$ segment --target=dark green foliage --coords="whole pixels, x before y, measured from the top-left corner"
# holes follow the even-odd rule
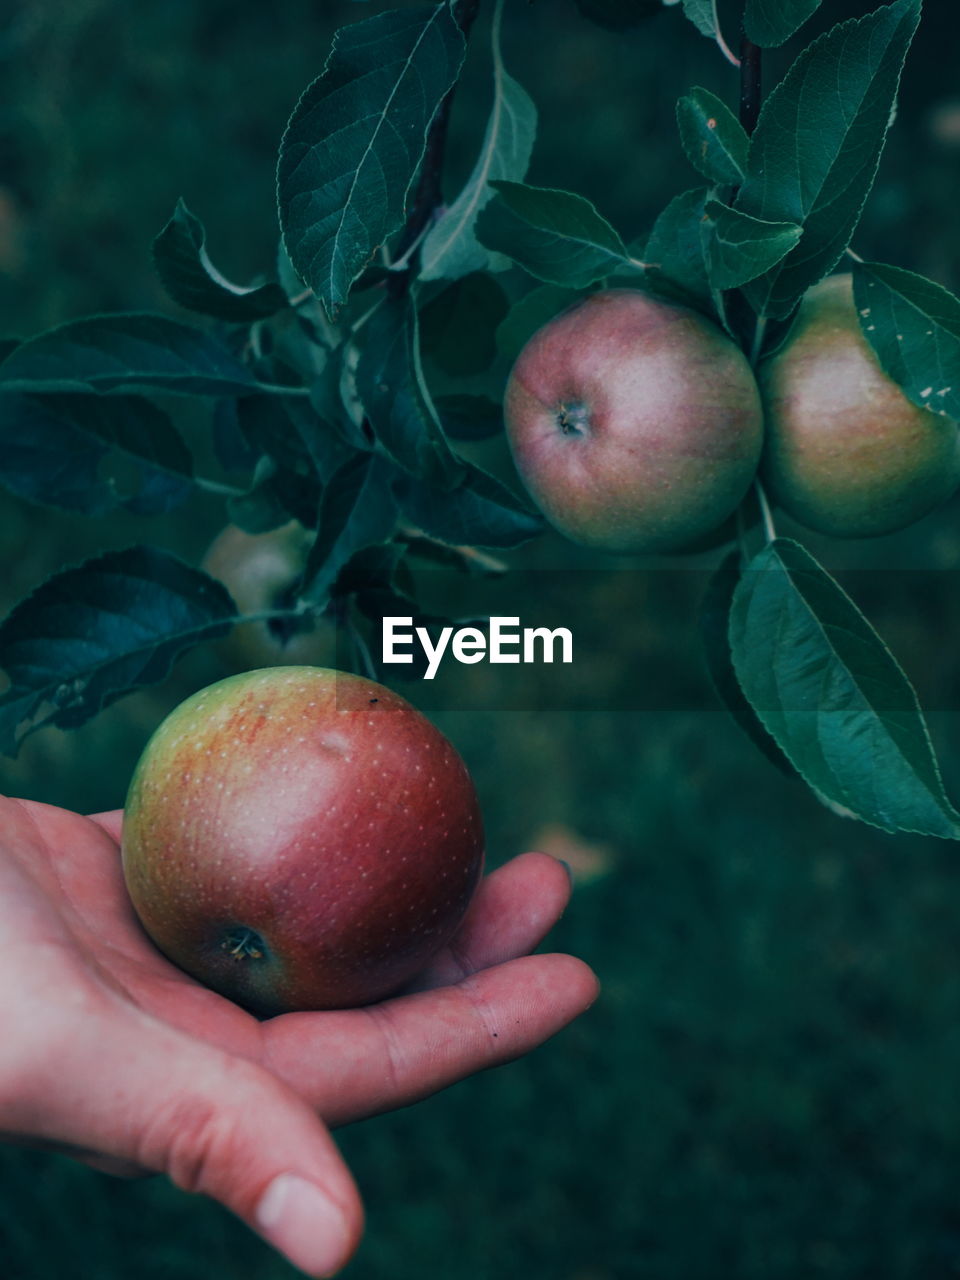
[[[658,13],[662,13],[664,8],[662,0],[577,0],[577,6],[582,14],[598,25],[613,31],[627,31],[639,26]]]
[[[311,548],[303,576],[302,597],[314,605],[325,605],[339,572],[357,552],[386,541],[392,533],[395,521],[395,505],[390,485],[390,466],[384,460],[359,452],[342,465],[324,487],[318,515],[317,537]]]
[[[739,552],[733,551],[723,560],[708,585],[701,608],[700,623],[706,666],[717,694],[739,726],[770,761],[787,774],[795,774],[795,770],[765,727],[745,695],[735,671],[730,638],[730,617],[736,591],[742,577]]]
[[[819,7],[823,0],[746,0],[744,19],[746,34],[757,45],[774,47],[782,44],[788,39],[806,22]]]
[[[729,636],[735,672],[753,709],[793,765],[817,793],[856,816],[888,831],[904,830],[960,839],[960,820],[947,799],[915,693],[900,667],[856,606],[807,551],[791,539],[772,541],[746,568],[732,600]]]
[[[286,248],[294,267],[333,315],[346,301],[351,285],[384,242],[403,223],[406,202],[425,148],[427,129],[443,97],[457,79],[464,54],[464,39],[446,3],[381,14],[339,31],[323,74],[305,91],[289,123],[281,145],[278,175],[280,214]]]
[[[709,91],[701,88],[694,88],[689,95],[680,98],[677,107],[677,118],[683,146],[688,159],[701,174],[717,183],[739,185],[745,174],[749,144],[749,138],[736,116],[724,102]]]
[[[366,343],[357,368],[357,390],[374,433],[388,455],[404,470],[444,487],[456,483],[459,466],[446,441],[434,408],[425,389],[414,353],[418,328],[416,310],[409,296],[386,299],[367,324]]]
[[[782,318],[791,312],[804,291],[832,269],[850,242],[874,180],[891,119],[904,60],[919,21],[920,0],[898,0],[861,19],[841,24],[803,51],[767,99],[750,146],[746,178],[738,197],[738,209],[763,220],[792,222],[803,228],[803,239],[796,249],[747,291],[751,302],[759,314]],[[795,145],[783,146],[786,136],[796,140]]]
[[[123,505],[144,515],[169,510],[185,499],[192,487],[192,460],[186,446],[166,414],[143,398],[131,396],[108,398],[72,394],[52,395],[25,395],[0,392],[0,482],[22,497],[91,515],[105,515]],[[131,467],[136,482],[129,493],[101,469],[108,458],[120,459]]]
[[[164,679],[177,655],[196,642],[221,636],[229,630],[237,611],[222,585],[166,553],[145,546],[106,554],[54,577],[15,608],[0,627],[0,661],[12,684],[0,699],[0,745],[12,754],[20,725],[41,715],[43,723],[75,728],[131,689]]]
[[[519,183],[500,181],[493,183],[499,196],[482,213],[477,224],[478,238],[489,248],[508,255],[537,279],[572,289],[582,289],[612,273],[631,270],[631,262],[621,237],[587,200],[572,192],[537,188]]]
[[[187,395],[219,395],[252,391],[257,383],[250,370],[224,345],[199,330],[159,315],[132,314],[94,317],[65,324],[18,346],[0,366],[0,391],[27,394],[62,392],[112,394],[146,390]]]
[[[652,229],[645,250],[645,259],[650,265],[648,280],[654,288],[694,306],[717,319],[716,308],[711,294],[707,264],[705,228],[707,189],[698,187],[675,197],[659,216]]]
[[[242,288],[226,280],[211,263],[206,251],[206,234],[203,225],[180,200],[170,220],[153,242],[153,257],[158,274],[172,299],[187,309],[230,322],[250,322],[273,314],[288,303],[286,295],[278,285],[270,283],[256,287]]]
[[[941,286],[905,270],[876,263],[853,263],[854,292],[861,327],[885,371],[917,405],[960,421],[960,300]]]
[[[508,298],[494,277],[484,272],[476,272],[462,277],[445,288],[425,304],[420,314],[420,339],[423,353],[446,373],[454,377],[465,377],[484,372],[491,364],[496,354],[496,330],[510,308]]]
[[[622,591],[595,605],[588,588],[595,561],[549,540],[504,559],[561,566],[573,623],[621,636],[620,662],[589,647],[578,676],[599,686],[592,710],[513,712],[496,682],[479,684],[469,712],[435,711],[479,780],[494,864],[536,840],[542,823],[561,823],[610,849],[546,945],[580,953],[597,966],[606,989],[593,1013],[532,1058],[338,1135],[368,1203],[369,1232],[351,1273],[359,1279],[540,1280],[715,1280],[948,1280],[960,1266],[955,1186],[960,1150],[956,853],[953,845],[844,822],[766,764],[720,710],[624,711],[644,683],[684,689],[701,678],[690,639],[703,581],[685,591],[686,561],[657,569],[682,604],[670,613],[624,573]],[[44,24],[44,10],[3,34],[5,102],[0,179],[24,213],[26,266],[0,269],[6,332],[25,336],[86,313],[164,308],[145,247],[180,190],[203,215],[218,264],[239,280],[273,277],[272,154],[298,88],[318,72],[335,26],[386,7],[337,1],[268,6],[205,0],[157,6],[80,5]],[[710,101],[691,82],[735,105],[735,76],[674,10],[619,37],[583,21],[575,4],[508,4],[504,22],[508,62],[535,96],[543,118],[530,184],[584,194],[629,253],[661,265],[655,284],[717,317],[701,230],[708,191],[692,192],[659,223],[656,255],[631,247],[691,177],[668,121],[678,93],[696,98],[691,147],[729,205],[732,172],[698,150]],[[0,1148],[0,1259],[10,1280],[216,1280],[241,1274],[290,1280],[295,1273],[223,1211],[157,1181],[117,1183],[55,1156]],[[246,432],[221,424],[218,456],[235,488],[255,487],[262,521],[318,523],[324,478],[376,446],[341,349],[325,374],[309,360],[313,340],[338,349],[322,318],[302,304],[267,319],[257,360],[238,321],[203,334],[233,371],[206,384],[219,405],[241,410]],[[4,496],[0,531],[5,609],[62,566],[153,534],[128,509],[138,483],[113,491],[102,484],[101,455],[178,486],[156,437],[111,430],[131,393],[91,396],[88,365],[68,400],[34,384],[20,391],[58,410],[46,450],[6,423],[6,468],[24,496],[92,508],[111,502],[108,524]],[[955,166],[927,123],[954,89],[948,12],[928,3],[876,200],[868,203],[853,245],[862,255],[957,283]],[[955,508],[900,538],[845,554],[877,570],[861,602],[921,690],[950,791],[958,786],[954,585],[898,595],[890,564],[957,564]],[[4,790],[87,809],[117,803],[139,746],[173,700],[221,674],[205,645],[179,664],[173,682],[119,703],[77,733],[33,735],[17,763],[3,762]],[[953,387],[954,299],[923,279],[871,261],[856,276],[864,332],[911,398]],[[335,581],[364,623],[384,609],[436,618],[443,611],[430,590],[440,561],[486,572],[496,562],[409,533],[351,556]],[[447,436],[505,475],[495,412],[497,361],[483,386],[426,381]],[[515,303],[498,328],[499,360],[511,360],[534,330],[581,294],[516,273],[496,277]],[[866,165],[889,118],[893,61],[888,53],[861,111],[863,152],[833,165],[842,204],[864,212]],[[196,563],[226,516],[223,496],[192,485],[187,508],[156,521],[157,541]],[[481,64],[475,85],[465,81],[451,123],[450,200],[468,173],[489,116],[489,78]],[[182,419],[192,395],[150,409],[173,416],[196,476],[217,478],[205,420]],[[813,4],[750,4],[751,34],[773,44]],[[345,329],[382,298],[388,273],[375,259],[342,308]],[[490,588],[498,613],[525,613],[547,594],[505,573]],[[162,347],[131,368],[145,394],[177,388]],[[796,122],[819,148],[832,138],[820,81]],[[533,226],[527,253],[570,252],[569,238]],[[813,17],[814,32],[871,6],[838,0]],[[740,204],[748,216],[816,229],[816,218]],[[712,0],[688,0],[683,7],[707,36],[715,33]],[[462,491],[426,487],[430,509],[457,508]],[[35,704],[32,690],[4,703],[4,724]],[[288,382],[309,395],[256,394],[257,381]],[[769,59],[768,89],[804,41]],[[740,339],[749,346],[751,313],[727,307]],[[798,270],[805,240],[769,274]],[[280,274],[290,297],[304,291],[300,280]],[[54,687],[65,712],[78,690]],[[832,568],[833,547],[816,543],[817,556]],[[416,412],[430,410],[401,379]]]
[[[418,483],[414,480],[404,480],[399,487],[401,507],[415,526],[443,542],[456,545],[473,544],[503,548],[516,546],[544,531],[543,519],[492,476],[472,464],[465,464],[462,481],[453,489],[441,490]]]

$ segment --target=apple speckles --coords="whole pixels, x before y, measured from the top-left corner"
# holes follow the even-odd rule
[[[283,1007],[334,1007],[380,998],[424,966],[451,931],[466,906],[478,867],[481,834],[469,777],[451,746],[415,711],[404,707],[393,693],[374,687],[379,709],[369,713],[366,681],[339,675],[329,697],[331,673],[310,674],[296,685],[301,701],[275,715],[266,692],[270,673],[257,673],[255,697],[246,692],[240,709],[231,708],[225,693],[207,701],[214,715],[201,735],[183,737],[183,722],[166,744],[164,769],[177,786],[162,789],[175,812],[165,834],[165,893],[178,905],[167,914],[198,918],[218,907],[221,922],[239,920],[267,934],[275,954],[275,921],[289,922],[290,970],[300,969],[300,986],[283,987]],[[235,678],[249,690],[253,676]],[[472,821],[464,817],[460,805],[471,807]],[[325,985],[339,996],[316,994]],[[221,841],[212,859],[207,858],[214,841]],[[252,895],[262,906],[248,911]],[[344,982],[363,994],[345,993]],[[233,905],[223,913],[225,894]],[[453,847],[465,838],[466,850]],[[434,860],[425,876],[425,860]]]

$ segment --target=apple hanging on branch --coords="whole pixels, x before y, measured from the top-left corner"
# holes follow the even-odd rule
[[[607,552],[674,551],[717,529],[739,506],[756,474],[762,443],[762,415],[756,381],[745,355],[717,326],[689,308],[670,304],[638,290],[618,289],[595,293],[549,322],[527,343],[513,367],[505,392],[504,411],[508,438],[520,477],[551,524],[575,541]]]
[[[758,375],[765,408],[766,436],[762,473],[771,498],[789,514],[814,531],[838,537],[863,537],[892,533],[922,518],[950,497],[960,482],[960,438],[955,420],[936,411],[935,387],[930,386],[928,407],[914,404],[883,370],[865,336],[855,306],[851,274],[832,275],[806,293],[785,344],[759,366]]]
[[[500,34],[511,7],[496,0],[489,21],[490,111],[474,164],[456,193],[445,184],[445,137],[480,0],[390,8],[338,31],[323,69],[295,106],[279,147],[277,283],[237,286],[213,267],[202,222],[180,201],[153,252],[170,299],[213,325],[142,313],[76,319],[0,351],[1,482],[23,497],[96,518],[123,510],[142,519],[220,495],[229,518],[299,565],[234,576],[225,534],[201,573],[149,544],[100,554],[42,584],[0,624],[0,659],[11,685],[0,697],[0,748],[10,752],[43,723],[72,729],[138,686],[163,679],[181,652],[241,628],[294,645],[346,633],[357,670],[372,674],[367,636],[389,604],[417,610],[415,556],[470,572],[541,532],[542,519],[472,456],[505,426],[521,478],[556,529],[600,552],[701,552],[738,538],[711,591],[708,664],[726,704],[767,751],[802,775],[820,799],[885,829],[956,835],[960,819],[947,801],[916,695],[875,632],[825,567],[776,528],[778,506],[812,528],[840,536],[885,533],[921,517],[956,488],[960,404],[960,298],[902,268],[860,259],[853,242],[895,117],[901,72],[921,15],[921,0],[891,0],[802,44],[764,96],[762,50],[783,48],[818,11],[817,0],[777,5],[745,0],[739,57],[724,39],[716,3],[580,2],[584,18],[628,34],[653,9],[690,21],[739,71],[739,112],[713,90],[687,86],[678,104],[679,141],[701,184],[672,198],[651,226],[616,229],[581,194],[526,183],[537,130],[536,106],[505,66]],[[176,396],[212,401],[210,448],[195,456],[171,413]],[[847,254],[853,263],[854,289],[831,278]],[[256,661],[309,660],[291,647]]]

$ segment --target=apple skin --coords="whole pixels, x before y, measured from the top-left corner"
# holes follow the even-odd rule
[[[694,542],[720,526],[739,505],[755,475],[762,446],[762,413],[754,375],[744,355],[727,336],[700,314],[636,290],[616,289],[595,293],[540,328],[522,350],[509,376],[504,403],[507,434],[519,475],[549,522],[573,541],[597,549],[616,552],[674,551]]]
[[[231,676],[188,698],[161,724],[145,749],[131,782],[123,822],[122,863],[129,896],[145,930],[164,955],[199,981],[261,1016],[302,1009],[330,1009],[363,1005],[391,994],[420,971],[456,931],[476,887],[483,865],[483,832],[477,797],[467,769],[449,741],[407,701],[373,681],[331,670],[307,667],[278,667]]]
[[[241,614],[255,614],[282,606],[285,593],[299,581],[314,536],[294,520],[285,525],[262,534],[249,534],[233,524],[220,531],[207,550],[200,566],[227,587]],[[332,619],[314,618],[312,624],[285,637],[263,621],[239,624],[216,646],[228,670],[243,670],[271,665],[314,665],[326,667],[335,663],[337,654],[337,631]]]
[[[770,495],[786,512],[811,530],[836,537],[866,537],[894,532],[918,520],[950,497],[960,481],[960,440],[954,420],[914,404],[883,371],[859,324],[850,274],[830,276],[807,293],[784,345],[760,366],[758,376],[766,411],[767,431],[762,473]]]

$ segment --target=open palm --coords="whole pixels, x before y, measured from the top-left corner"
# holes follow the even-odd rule
[[[287,1014],[262,1022],[199,984],[162,957],[143,934],[127,899],[119,865],[120,812],[89,818],[49,806],[0,798],[0,924],[5,961],[0,997],[0,1129],[14,1137],[57,1146],[112,1172],[163,1171],[184,1188],[220,1199],[309,1273],[329,1274],[346,1260],[359,1238],[362,1214],[357,1193],[326,1128],[414,1101],[475,1071],[513,1058],[546,1039],[593,1002],[597,985],[588,967],[568,955],[528,955],[559,916],[570,893],[565,869],[546,854],[526,854],[487,877],[455,939],[408,991],[378,1004],[348,1011]]]

